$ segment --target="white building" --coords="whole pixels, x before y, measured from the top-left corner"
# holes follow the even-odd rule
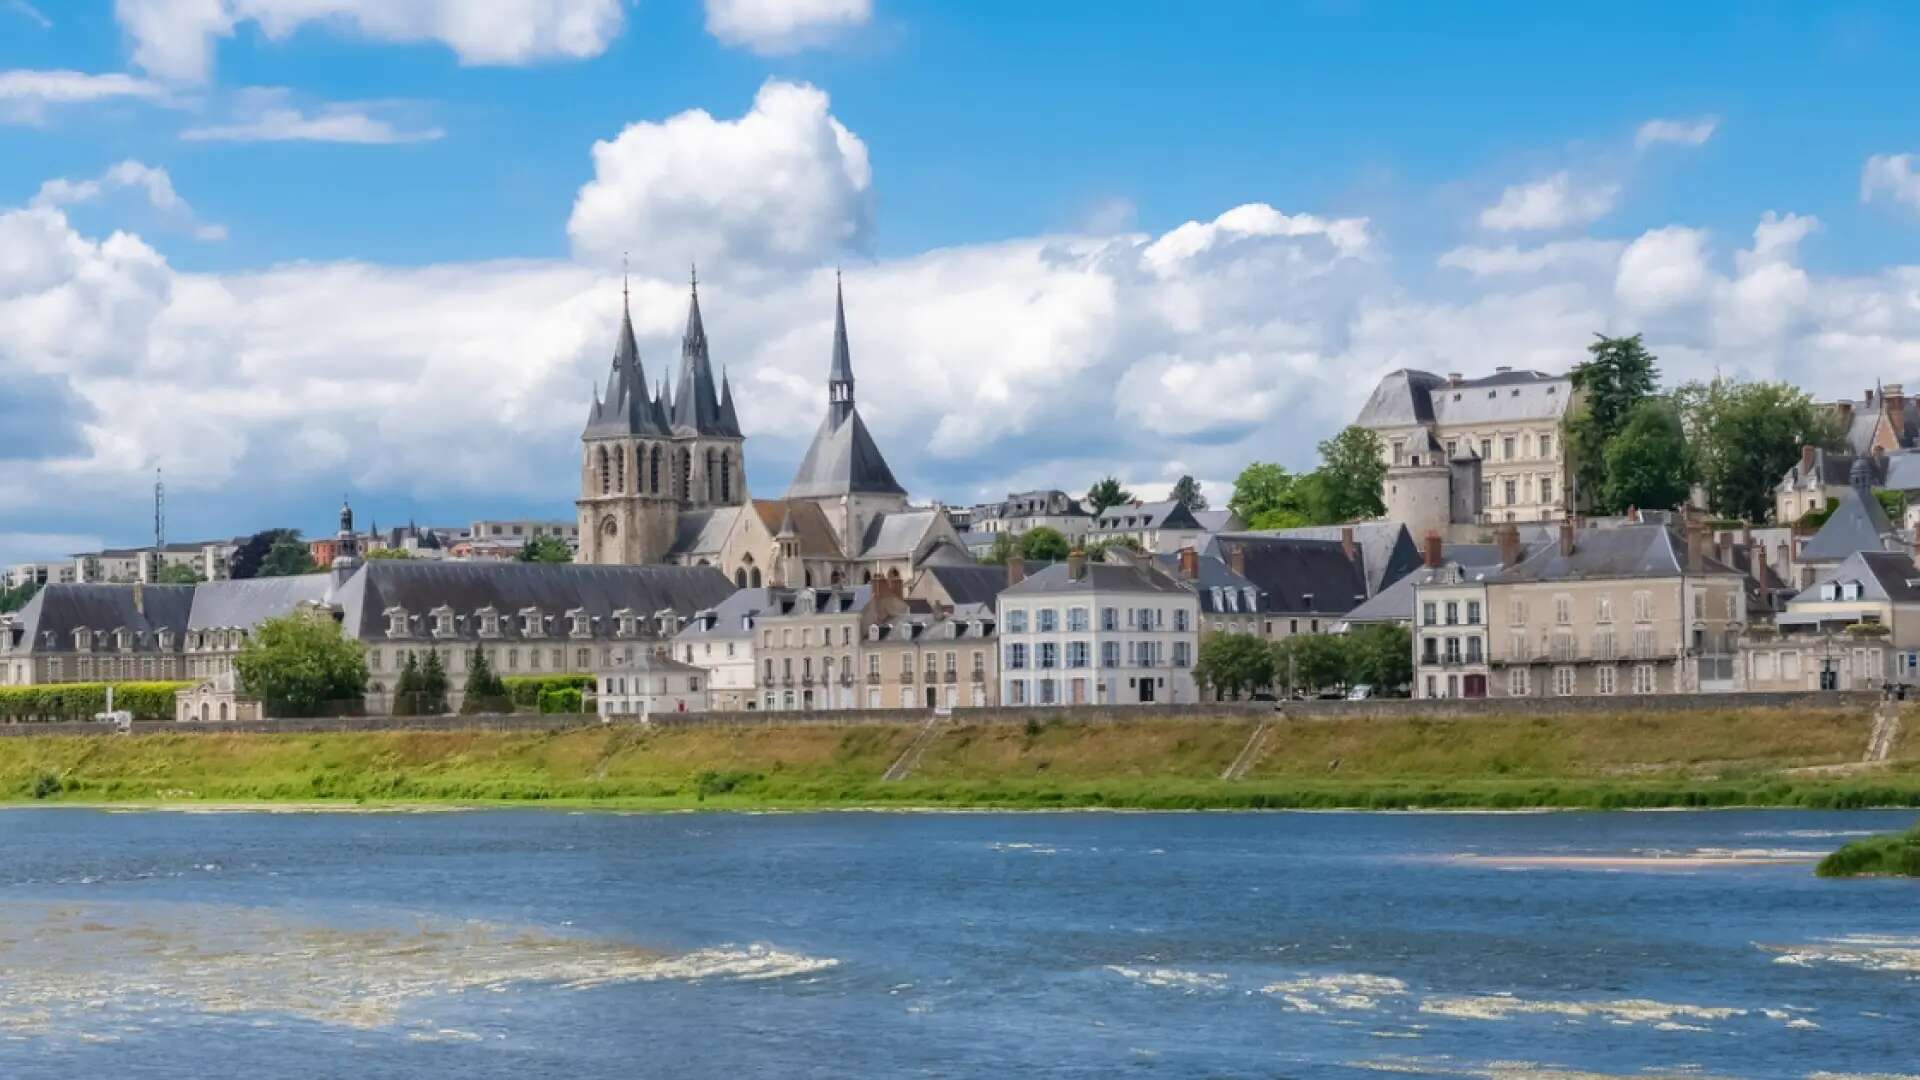
[[[595,670],[599,714],[603,720],[618,718],[647,718],[659,714],[704,713],[709,707],[707,675],[703,669],[647,651],[638,651]]]
[[[1143,559],[1119,564],[1091,564],[1077,554],[1064,563],[1050,564],[1003,590],[996,601],[1001,645],[1000,702],[1007,706],[1197,702],[1198,693],[1193,673],[1199,638],[1198,600],[1193,590]]]
[[[718,711],[756,710],[760,694],[756,676],[755,627],[762,612],[773,603],[769,588],[740,589],[715,607],[697,612],[674,638],[673,649],[674,658],[707,671],[711,707]]]
[[[1488,697],[1489,623],[1486,578],[1502,569],[1499,564],[1470,566],[1440,558],[1438,537],[1428,537],[1426,565],[1413,573],[1413,694],[1417,699]]]

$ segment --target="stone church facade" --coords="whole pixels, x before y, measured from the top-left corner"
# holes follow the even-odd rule
[[[784,498],[756,500],[748,493],[743,442],[729,382],[723,377],[716,388],[696,290],[692,298],[676,388],[649,391],[627,311],[623,317],[605,397],[594,400],[582,438],[579,562],[606,564],[659,563],[717,567],[739,587],[824,587],[890,578],[904,581],[923,565],[973,562],[943,509],[912,507],[857,410],[843,295],[838,288],[826,415]]]

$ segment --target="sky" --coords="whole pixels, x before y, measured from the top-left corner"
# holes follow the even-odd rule
[[[1253,459],[1304,469],[1389,370],[1568,369],[1596,334],[1644,333],[1669,383],[1720,375],[1791,380],[1823,399],[1920,376],[1920,9],[1903,3],[1376,4],[1345,0],[1194,5],[796,0],[0,0],[0,564],[151,540],[154,470],[164,473],[170,539],[230,536],[281,524],[326,534],[344,492],[363,521],[451,524],[492,516],[572,517],[585,410],[614,350],[624,261],[648,374],[671,377],[695,262],[707,332],[739,398],[752,494],[780,495],[825,407],[835,268],[843,271],[860,409],[914,498],[970,503],[1037,486],[1079,491],[1108,473],[1150,498],[1188,472],[1217,504]]]

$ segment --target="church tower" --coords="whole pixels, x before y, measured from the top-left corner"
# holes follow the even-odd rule
[[[787,492],[787,498],[817,502],[840,540],[842,550],[855,554],[863,549],[867,528],[879,517],[907,509],[907,499],[856,408],[843,293],[836,274],[835,328],[828,380],[828,410]]]
[[[716,389],[694,280],[676,396],[663,387],[650,393],[631,322],[630,301],[623,285],[623,316],[604,399],[596,392],[583,433],[580,497],[577,501],[581,562],[593,564],[661,563],[670,555],[682,513],[744,504],[746,495],[742,439],[729,382],[723,378]]]

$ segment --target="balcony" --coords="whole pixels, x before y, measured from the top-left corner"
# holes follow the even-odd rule
[[[958,672],[954,670],[949,670],[943,673],[942,681],[947,684],[951,685],[958,683]]]
[[[971,671],[970,676],[970,681],[974,683],[983,683],[986,678],[984,669],[976,668]]]

